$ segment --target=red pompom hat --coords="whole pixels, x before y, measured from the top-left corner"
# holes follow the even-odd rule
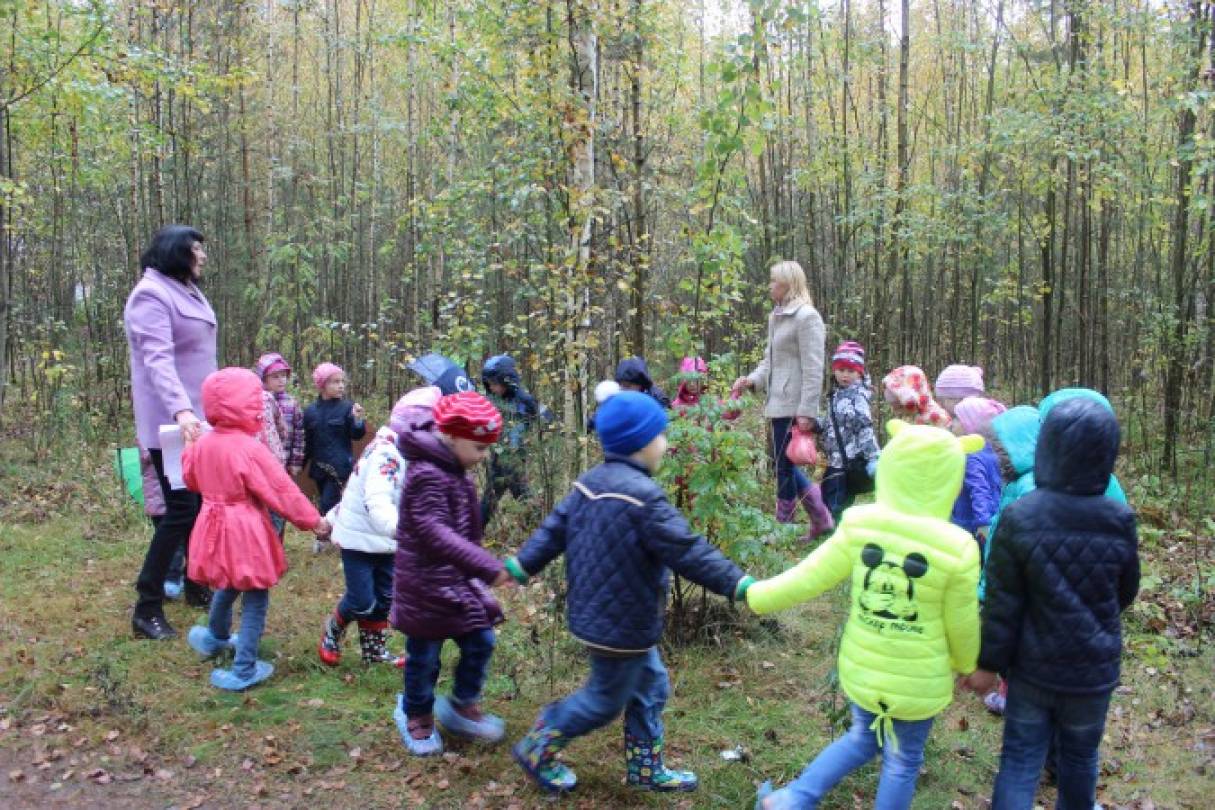
[[[436,425],[439,431],[453,437],[467,439],[478,443],[492,444],[497,442],[501,432],[503,423],[501,414],[489,400],[475,391],[467,391],[442,397],[434,407],[434,416]]]

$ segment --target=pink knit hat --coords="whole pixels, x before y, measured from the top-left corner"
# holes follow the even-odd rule
[[[263,381],[267,375],[279,371],[284,371],[291,372],[291,367],[279,353],[275,352],[271,352],[261,355],[255,365],[254,370]]]
[[[984,434],[993,419],[1007,410],[1003,404],[993,399],[972,396],[964,398],[955,407],[955,415],[964,430],[968,433]]]
[[[316,367],[311,374],[315,385],[318,390],[323,389],[328,380],[336,374],[344,373],[343,369],[339,366],[330,362],[323,362]]]
[[[390,429],[398,434],[404,432],[419,421],[415,417],[431,413],[430,420],[433,421],[433,410],[438,401],[443,396],[441,390],[436,386],[427,386],[411,390],[401,397],[394,405],[390,414],[389,425]]]
[[[967,397],[978,397],[985,393],[983,369],[977,366],[970,366],[955,364],[946,367],[939,375],[934,386],[937,398],[962,400]]]
[[[705,361],[700,356],[689,356],[683,358],[680,364],[679,372],[684,375],[703,375],[708,373],[708,367]]]

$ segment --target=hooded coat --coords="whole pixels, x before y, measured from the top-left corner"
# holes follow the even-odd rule
[[[230,588],[242,591],[268,588],[275,584],[287,568],[282,544],[266,509],[275,511],[301,530],[313,530],[321,517],[268,448],[257,439],[262,426],[263,400],[261,381],[248,369],[226,368],[211,374],[202,384],[201,397],[213,430],[185,448],[182,460],[184,481],[189,489],[203,495],[202,507],[190,536],[188,578],[217,589]]]
[[[1111,691],[1119,683],[1121,648],[1121,613],[1137,595],[1140,572],[1134,511],[1106,494],[1119,445],[1119,427],[1108,408],[1086,396],[1055,405],[1042,425],[1034,467],[1036,489],[1010,506],[1002,516],[987,565],[987,591],[983,614],[981,667],[1049,690],[1070,694],[1101,694]]]
[[[878,716],[878,740],[891,733],[893,719],[913,721],[934,717],[952,701],[955,674],[973,672],[979,650],[979,619],[976,590],[980,567],[978,546],[970,535],[947,521],[961,485],[967,451],[978,450],[982,440],[975,436],[959,438],[941,429],[892,421],[888,426],[893,437],[880,456],[877,467],[875,503],[847,509],[834,534],[798,565],[775,577],[752,585],[746,594],[750,607],[760,615],[782,610],[827,591],[847,579],[851,579],[851,605],[839,652],[839,681],[851,701]]]
[[[482,379],[487,391],[486,395],[504,417],[503,438],[495,447],[496,452],[516,451],[522,449],[525,433],[533,422],[541,420],[547,423],[553,420],[553,413],[537,401],[535,397],[524,388],[514,359],[508,355],[497,355],[488,359],[482,369]],[[507,392],[500,396],[489,390],[490,383],[499,383],[505,386]]]
[[[432,430],[434,417],[412,423],[399,434],[398,445],[407,464],[405,480],[400,497],[391,620],[394,627],[410,637],[428,640],[442,640],[493,627],[503,620],[503,613],[489,586],[503,569],[503,563],[482,547],[483,527],[474,479],[462,467],[451,450]]]
[[[994,437],[1002,447],[1017,477],[1003,486],[996,514],[992,518],[989,530],[989,540],[984,550],[984,564],[988,559],[1001,516],[1008,506],[1035,489],[1034,465],[1041,424],[1054,407],[1069,399],[1085,399],[1096,403],[1113,415],[1113,409],[1107,398],[1092,389],[1070,388],[1056,391],[1044,398],[1036,409],[1029,406],[1018,406],[996,417],[991,424]],[[1111,473],[1105,495],[1122,503],[1127,503],[1127,498],[1116,476]],[[985,574],[980,583],[979,594],[981,600],[985,598],[986,580]]]
[[[615,377],[616,382],[622,385],[627,384],[639,386],[641,391],[648,394],[656,400],[665,408],[671,408],[671,400],[660,387],[656,386],[649,373],[647,365],[644,359],[640,357],[631,357],[620,361],[617,367]]]

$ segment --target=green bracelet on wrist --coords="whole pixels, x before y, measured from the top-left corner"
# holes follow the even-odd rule
[[[515,557],[510,557],[503,563],[507,571],[520,585],[525,585],[528,580],[528,576]]]
[[[749,575],[745,575],[739,582],[736,589],[734,597],[735,601],[741,601],[745,599],[748,588],[755,583],[756,579]]]

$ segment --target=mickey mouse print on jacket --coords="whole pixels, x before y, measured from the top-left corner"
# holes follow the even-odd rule
[[[851,579],[851,605],[839,652],[839,681],[851,701],[879,717],[885,727],[891,719],[914,721],[933,717],[951,702],[955,674],[974,671],[979,650],[979,617],[976,590],[980,567],[978,546],[967,532],[947,522],[954,502],[961,488],[966,454],[984,446],[980,436],[957,437],[942,429],[893,421],[887,426],[893,438],[880,455],[877,467],[875,503],[849,508],[833,535],[802,562],[774,578],[753,584],[746,595],[751,608],[762,615],[793,606]]]

